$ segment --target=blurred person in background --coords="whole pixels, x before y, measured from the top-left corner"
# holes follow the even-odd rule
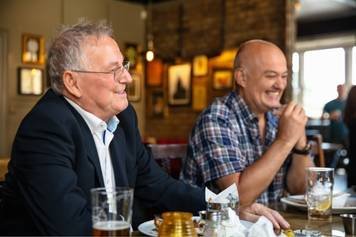
[[[328,142],[340,144],[347,146],[348,134],[347,128],[343,121],[343,115],[345,106],[346,98],[346,94],[345,87],[342,83],[337,86],[337,91],[338,97],[326,103],[323,109],[322,119],[329,119],[330,121],[329,134],[329,138],[323,138]]]
[[[348,134],[349,144],[348,149],[350,161],[347,167],[347,170],[348,186],[355,186],[356,184],[356,86],[352,86],[348,94],[345,107],[343,120],[345,123],[347,127],[349,132]]]

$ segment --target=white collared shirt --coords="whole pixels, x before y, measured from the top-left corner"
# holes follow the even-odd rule
[[[87,124],[93,136],[98,154],[99,159],[105,187],[106,189],[115,187],[115,178],[109,148],[109,146],[114,136],[114,132],[119,124],[119,119],[114,115],[107,123],[99,118],[93,114],[86,111],[74,102],[69,99],[64,97],[76,110],[83,118]]]

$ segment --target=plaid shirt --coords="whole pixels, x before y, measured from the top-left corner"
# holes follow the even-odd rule
[[[217,98],[199,117],[190,137],[187,155],[182,168],[180,179],[195,186],[202,186],[206,185],[214,189],[212,182],[210,182],[227,175],[243,171],[261,157],[264,152],[270,147],[276,136],[278,123],[278,119],[270,112],[266,112],[266,133],[263,145],[262,143],[259,134],[257,117],[251,112],[242,98],[234,92],[224,97]],[[277,200],[282,196],[285,184],[285,175],[287,167],[286,161],[282,166],[267,189],[266,188],[256,201],[265,204]]]

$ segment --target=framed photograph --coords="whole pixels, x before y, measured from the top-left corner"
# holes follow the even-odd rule
[[[18,69],[18,94],[23,95],[40,95],[43,93],[44,89],[44,73],[42,69],[34,68],[29,68],[21,67],[19,68]]]
[[[230,89],[232,88],[233,84],[233,74],[231,69],[214,69],[213,72],[213,80],[212,78],[213,84],[213,89],[219,90]]]
[[[138,51],[138,45],[135,43],[125,43],[125,46],[124,55],[127,61],[128,60],[130,63],[130,67],[135,68],[137,63]]]
[[[187,63],[186,64],[182,64],[170,66],[168,70],[168,101],[170,105],[187,105],[190,103],[191,93],[191,64]]]
[[[154,117],[158,117],[163,118],[164,116],[165,102],[164,98],[164,94],[162,90],[153,90],[151,96],[152,94],[151,100],[152,116]]]
[[[154,59],[153,61],[149,62],[147,62],[147,66],[146,85],[149,86],[153,87],[157,86],[161,86],[162,84],[163,69],[163,65],[162,61],[158,59]]]
[[[43,37],[39,35],[29,34],[23,34],[22,37],[22,63],[27,64],[34,64],[43,65],[44,63],[44,39]]]
[[[201,77],[197,78],[194,78],[193,80],[193,84],[192,103],[192,107],[194,111],[201,111],[207,107],[207,77]]]
[[[193,76],[206,76],[208,72],[208,57],[204,55],[199,55],[193,58]]]
[[[132,82],[129,84],[128,85],[127,89],[128,99],[129,101],[136,102],[140,100],[141,96],[141,86],[142,76],[140,73],[134,72],[130,72],[132,78]]]

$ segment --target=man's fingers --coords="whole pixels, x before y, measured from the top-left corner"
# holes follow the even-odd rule
[[[293,111],[296,105],[296,103],[292,101],[288,103],[283,112],[283,113],[288,115],[289,114]]]
[[[262,213],[260,214],[264,216],[271,221],[274,227],[274,229],[278,229],[279,230],[281,228],[278,222],[272,213],[273,210],[267,208],[262,210],[261,209]]]
[[[279,223],[283,230],[284,229],[288,229],[290,228],[290,224],[282,217],[284,216],[281,216],[279,212],[272,210],[272,214],[277,221]]]
[[[246,208],[242,208],[241,212],[240,213],[240,218],[248,221],[255,222],[256,222],[261,215],[265,216],[265,217],[271,221],[276,231],[279,232],[281,228],[286,229],[290,228],[289,224],[278,212],[258,203],[255,203],[250,206]]]
[[[241,212],[240,213],[240,217],[241,219],[255,223],[259,218],[261,216],[253,214],[249,212],[243,211]]]

